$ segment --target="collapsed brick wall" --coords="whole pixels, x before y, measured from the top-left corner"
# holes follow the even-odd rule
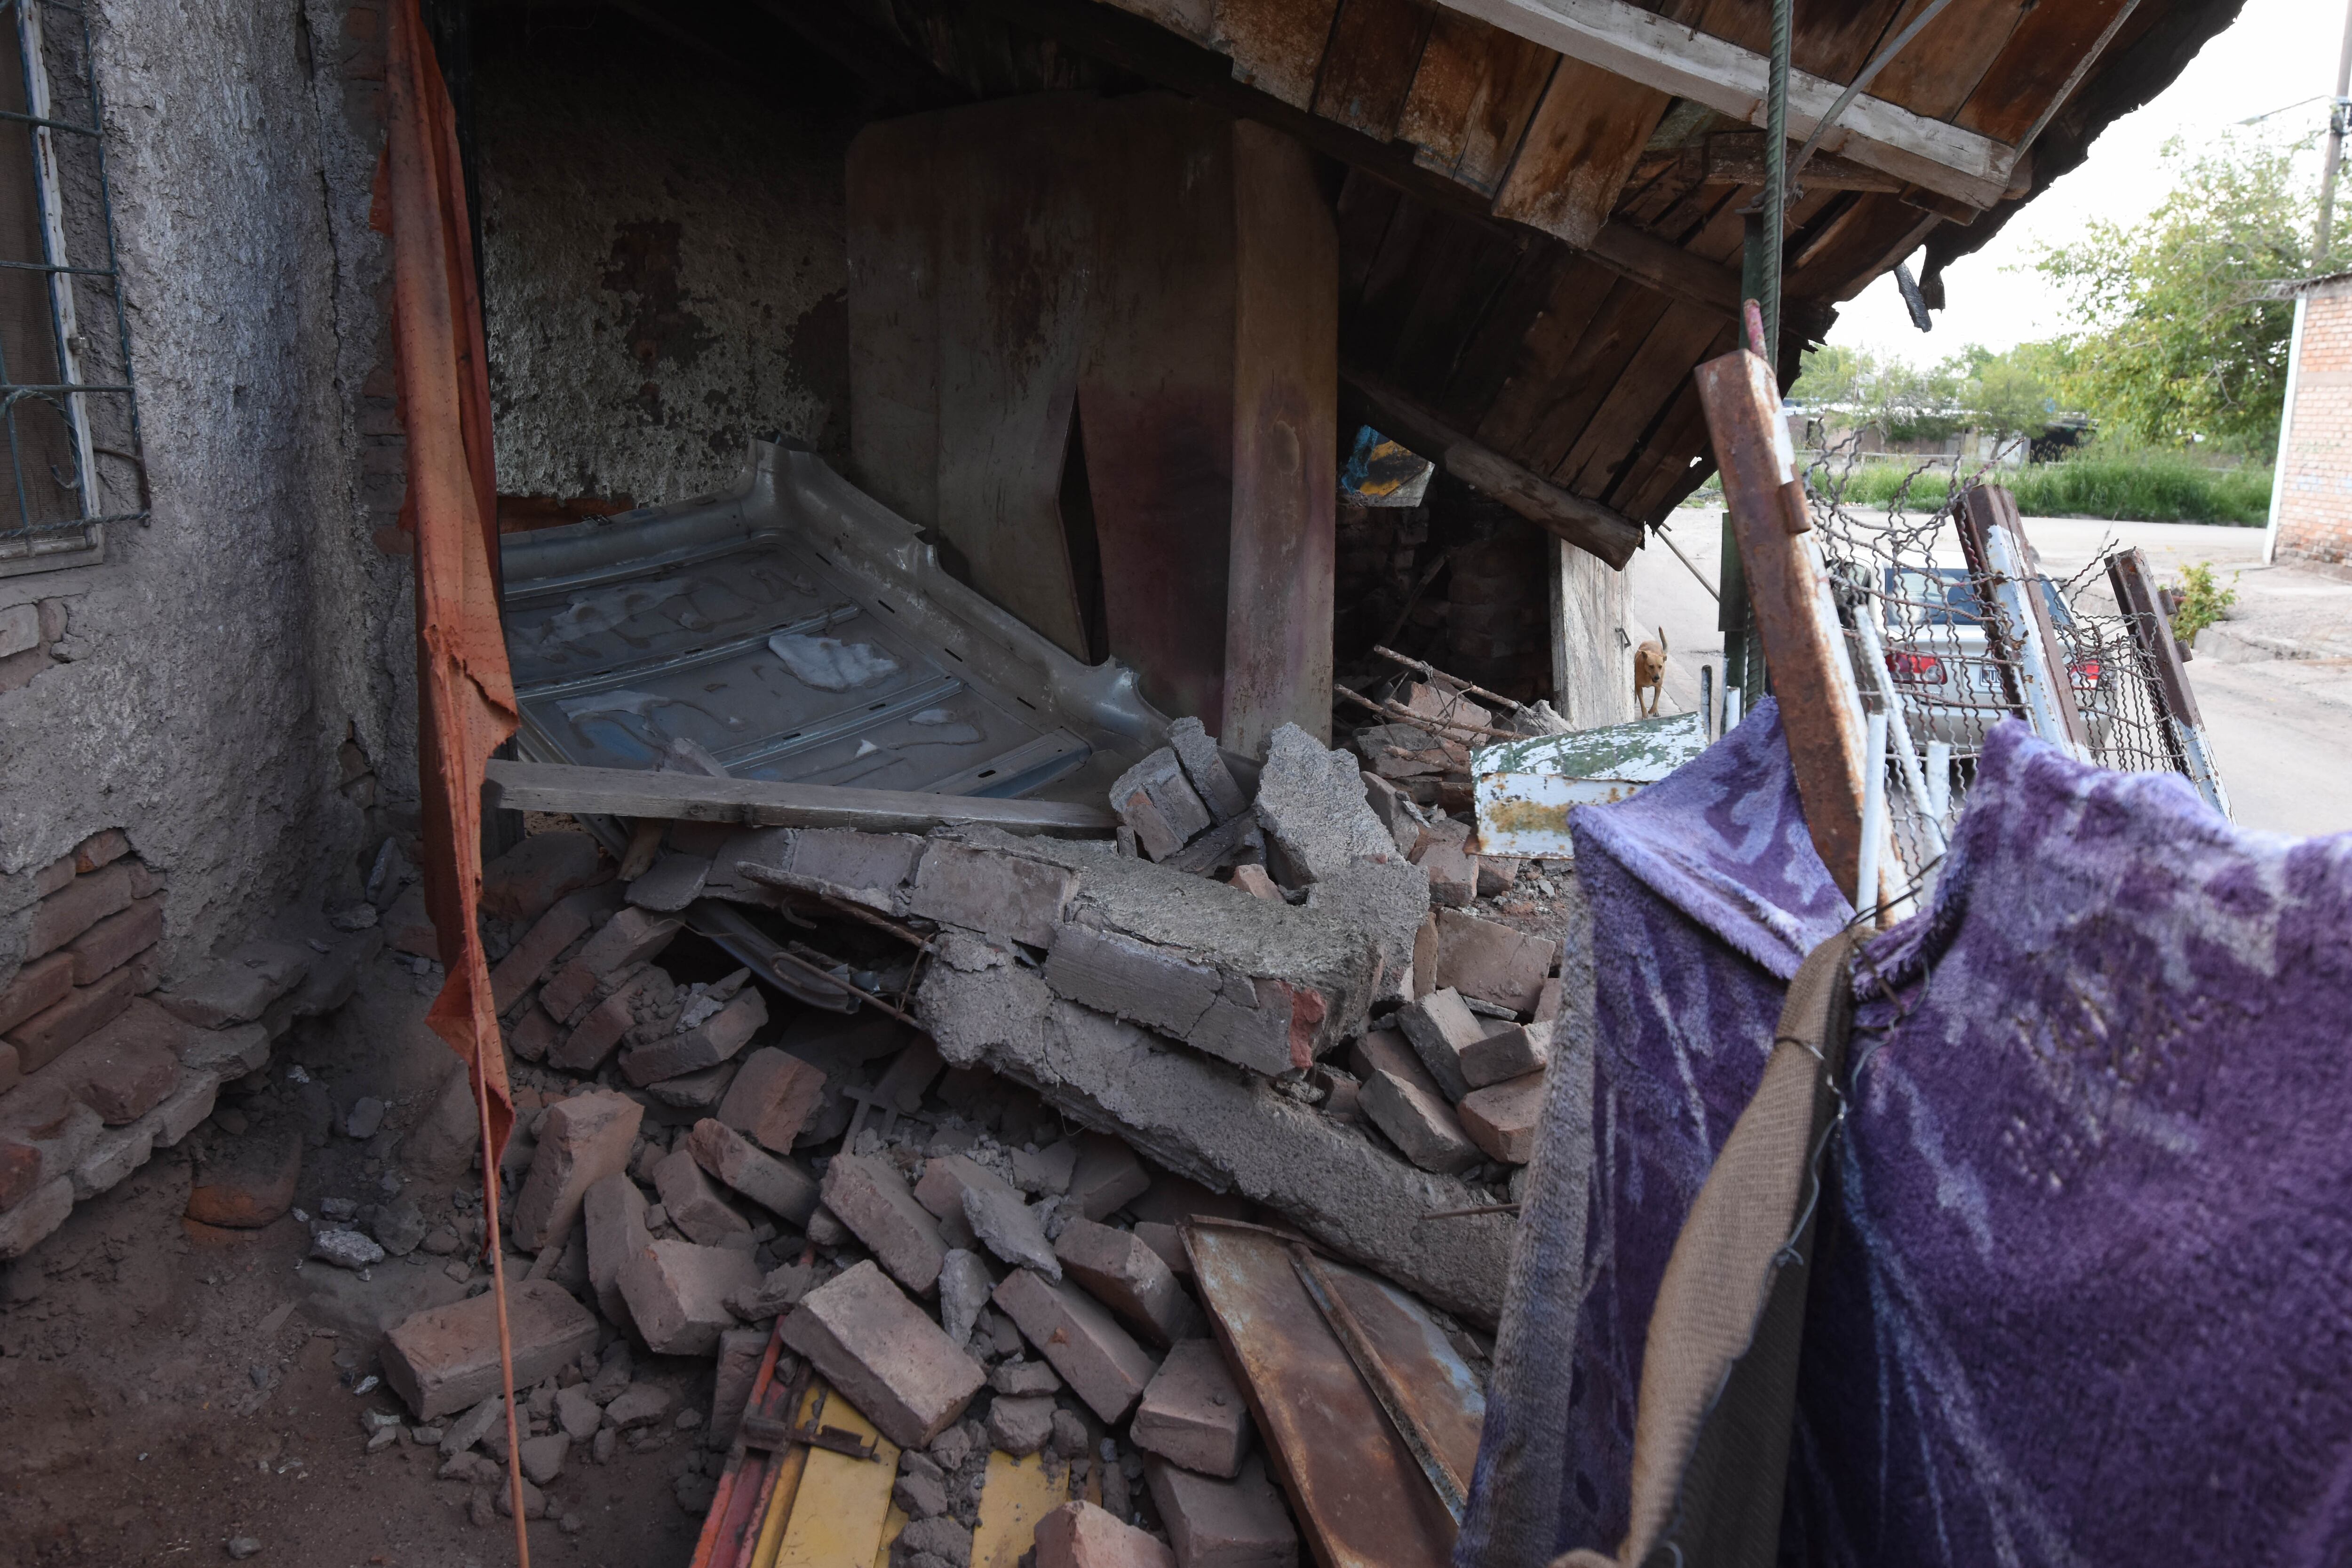
[[[2287,411],[2287,443],[2279,454],[2275,482],[2280,487],[2275,558],[2341,565],[2352,563],[2352,282],[2329,286],[2306,297],[2293,405]]]

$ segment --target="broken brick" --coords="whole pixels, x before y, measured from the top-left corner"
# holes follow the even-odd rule
[[[865,1244],[893,1278],[918,1294],[929,1294],[935,1287],[947,1248],[937,1221],[918,1203],[892,1164],[885,1157],[836,1154],[827,1163],[821,1188],[824,1206]]]
[[[185,1210],[188,1218],[226,1228],[254,1229],[270,1225],[288,1212],[295,1197],[301,1167],[302,1143],[299,1132],[289,1125],[259,1127],[233,1142],[216,1142],[206,1158],[197,1167]]]
[[[1402,1033],[1393,1028],[1370,1031],[1352,1046],[1349,1065],[1359,1080],[1368,1081],[1375,1072],[1387,1071],[1435,1095],[1443,1092]]]
[[[779,1048],[764,1047],[747,1056],[719,1105],[716,1119],[779,1155],[786,1155],[820,1100],[827,1077],[820,1068]]]
[[[21,1071],[29,1074],[44,1068],[73,1046],[124,1012],[137,992],[138,974],[135,968],[123,968],[108,974],[91,986],[72,988],[65,998],[11,1029],[8,1040],[17,1047]]]
[[[1186,1279],[1192,1277],[1191,1264],[1177,1226],[1171,1223],[1138,1220],[1133,1230],[1134,1237],[1159,1256],[1177,1279]]]
[[[572,897],[560,901],[541,914],[489,973],[495,1010],[503,1015],[533,986],[541,982],[566,948],[589,931],[593,922],[593,907],[585,900]]]
[[[72,960],[74,983],[87,986],[159,942],[163,931],[163,900],[161,894],[136,900],[121,911],[98,921],[65,947]]]
[[[736,1192],[797,1226],[803,1226],[820,1200],[819,1185],[797,1165],[767,1153],[734,1130],[712,1117],[698,1121],[688,1135],[688,1150],[705,1172]]]
[[[1066,868],[1005,852],[973,847],[935,839],[926,847],[907,902],[909,913],[1045,949],[1053,945],[1055,929],[1077,889],[1078,876]]]
[[[1072,1205],[1087,1219],[1100,1221],[1146,1192],[1152,1181],[1133,1152],[1122,1140],[1090,1131],[1080,1138],[1078,1155],[1066,1194]]]
[[[1473,1091],[1455,1109],[1465,1133],[1490,1158],[1499,1163],[1524,1165],[1531,1161],[1545,1097],[1546,1074],[1540,1070]]]
[[[633,1005],[646,979],[660,972],[649,967],[627,981],[590,1009],[576,1026],[548,1048],[548,1064],[569,1072],[583,1075],[595,1073],[635,1021]],[[548,1018],[548,1010],[544,1006],[529,1009],[531,1015]],[[562,1031],[551,1017],[550,1031]]]
[[[510,1230],[520,1250],[534,1254],[563,1236],[576,1220],[588,1189],[609,1175],[625,1171],[643,1118],[643,1107],[621,1094],[593,1091],[568,1098],[549,1108],[540,1123],[529,1175],[516,1203]]]
[[[1273,880],[1263,866],[1255,863],[1245,863],[1234,868],[1228,879],[1230,884],[1264,901],[1277,903],[1287,903],[1281,889]]]
[[[645,1244],[623,1262],[617,1280],[630,1318],[647,1344],[656,1353],[708,1356],[717,1348],[719,1335],[738,1323],[725,1301],[737,1291],[757,1288],[761,1273],[748,1252],[656,1238]]]
[[[1454,988],[1465,995],[1523,1013],[1530,1013],[1540,998],[1542,986],[1557,957],[1556,944],[1497,923],[1450,910],[1436,910],[1437,947],[1435,985]]]
[[[0,1095],[4,1095],[21,1081],[22,1076],[16,1047],[0,1040]]]
[[[1458,908],[1468,905],[1476,896],[1477,869],[1475,860],[1462,847],[1468,830],[1450,822],[1446,826],[1460,830],[1455,834],[1440,833],[1433,829],[1423,829],[1417,847],[1411,857],[1427,877],[1432,902],[1441,907]]]
[[[1195,1474],[1156,1458],[1147,1461],[1147,1478],[1155,1505],[1170,1534],[1181,1568],[1295,1568],[1298,1556],[1297,1535],[1281,1499],[1265,1477],[1263,1459],[1253,1457],[1232,1481]]]
[[[937,1220],[942,1238],[950,1247],[968,1251],[977,1251],[980,1243],[964,1212],[963,1196],[966,1187],[982,1180],[1002,1181],[966,1156],[952,1154],[929,1158],[912,1190],[916,1200]]]
[[[62,888],[44,898],[35,906],[23,955],[27,960],[37,958],[67,945],[100,921],[130,906],[134,897],[131,865],[118,862],[86,876],[76,877]]]
[[[30,1144],[0,1138],[0,1214],[13,1208],[38,1186],[43,1165],[40,1152]]]
[[[1443,1097],[1386,1071],[1377,1071],[1363,1083],[1359,1102],[1365,1116],[1420,1169],[1441,1173],[1457,1173],[1479,1163],[1480,1153]]]
[[[887,1438],[905,1448],[923,1447],[961,1417],[986,1380],[983,1371],[869,1260],[861,1262],[807,1295],[782,1323],[780,1336],[880,1430]]]
[[[641,1190],[627,1174],[607,1175],[588,1188],[581,1209],[591,1288],[600,1311],[608,1321],[622,1325],[629,1321],[626,1304],[619,1287],[619,1273],[625,1259],[651,1240],[645,1223],[649,1205]]]
[[[713,1067],[732,1058],[769,1019],[764,994],[757,985],[747,985],[718,1013],[694,1027],[624,1049],[620,1062],[622,1073],[638,1087]]]
[[[722,1331],[715,1365],[712,1404],[709,1418],[709,1439],[714,1446],[731,1445],[746,1411],[771,1335],[755,1328]]]
[[[668,914],[680,911],[700,896],[712,867],[709,857],[666,852],[642,875],[627,884],[626,900],[631,905]]]
[[[1025,1340],[1047,1360],[1100,1419],[1117,1423],[1135,1402],[1157,1368],[1152,1357],[1099,1305],[1070,1283],[1051,1281],[1034,1270],[1017,1268],[992,1294],[992,1303],[1013,1320]]]
[[[479,907],[485,914],[519,923],[535,921],[564,897],[610,877],[595,840],[584,831],[568,829],[531,835],[488,863],[483,868]]]
[[[111,1027],[97,1032],[59,1057],[49,1071],[51,1079],[70,1083],[74,1096],[98,1112],[109,1126],[121,1126],[134,1121],[160,1104],[179,1086],[183,1068],[175,1053],[152,1037]]]
[[[311,956],[308,950],[271,942],[255,942],[247,943],[188,981],[157,995],[156,1000],[174,1015],[202,1028],[216,1028],[259,1020],[272,1004],[298,986],[310,971]]]
[[[1119,819],[1134,831],[1139,847],[1153,861],[1165,860],[1213,823],[1211,814],[1186,778],[1175,750],[1164,747],[1143,757],[1115,781],[1108,795],[1111,807]]]
[[[1151,1027],[1213,1055],[1271,1076],[1308,1065],[1325,1009],[1319,993],[1276,980],[1228,974],[1213,964],[1195,962],[1170,948],[1074,924],[1063,927],[1045,963],[1045,977],[1057,994],[1101,1011]]]
[[[560,1041],[560,1026],[548,1018],[542,1010],[534,1007],[526,1010],[506,1036],[509,1047],[517,1059],[529,1062],[541,1062]]]
[[[601,983],[633,965],[651,960],[663,951],[683,927],[677,919],[650,916],[635,908],[623,908],[590,938],[572,962],[542,987],[541,1005],[552,1016],[563,1022],[593,996]]]
[[[1051,1437],[1055,1404],[1050,1396],[1000,1396],[992,1401],[985,1427],[992,1447],[1017,1457],[1025,1457],[1039,1451]]]
[[[13,1031],[17,1025],[65,999],[73,989],[73,961],[69,953],[57,952],[24,964],[11,982],[0,991],[0,1032]]]
[[[679,1148],[660,1161],[654,1169],[655,1184],[668,1220],[697,1244],[716,1247],[733,1237],[749,1234],[751,1223],[723,1200],[688,1149]]]
[[[380,1353],[384,1383],[423,1420],[469,1408],[499,1393],[501,1380],[497,1298],[488,1292],[460,1302],[417,1312],[389,1331]],[[597,1345],[596,1318],[559,1286],[544,1279],[524,1281],[506,1292],[514,1380],[518,1389],[549,1377]]]
[[[1176,1568],[1176,1560],[1168,1547],[1149,1532],[1124,1522],[1103,1508],[1081,1500],[1058,1507],[1038,1522],[1034,1531],[1035,1568]]]
[[[1165,1346],[1203,1331],[1199,1310],[1160,1257],[1134,1234],[1081,1218],[1069,1221],[1053,1245],[1062,1267],[1097,1299],[1142,1331],[1155,1343]]]
[[[1476,858],[1476,892],[1480,898],[1496,898],[1508,892],[1515,883],[1524,862],[1521,858],[1482,856]]]
[[[1141,1396],[1129,1429],[1135,1446],[1197,1473],[1229,1479],[1238,1474],[1252,1428],[1244,1402],[1214,1341],[1197,1337],[1174,1345]]]
[[[88,874],[113,862],[130,852],[131,843],[121,828],[109,828],[86,838],[71,854],[75,872]],[[56,640],[51,637],[44,640]]]
[[[1215,821],[1222,823],[1238,818],[1248,812],[1249,804],[1229,770],[1215,738],[1209,735],[1197,717],[1178,719],[1171,724],[1164,739],[1181,762],[1186,779]]]
[[[1528,1025],[1485,1019],[1486,1034],[1460,1053],[1461,1067],[1467,1084],[1474,1090],[1542,1070],[1548,1059],[1549,1025]]]
[[[1470,1089],[1463,1061],[1464,1054],[1486,1039],[1486,1022],[1470,1011],[1458,992],[1444,986],[1401,1008],[1396,1020],[1422,1062],[1448,1101],[1458,1101]]]

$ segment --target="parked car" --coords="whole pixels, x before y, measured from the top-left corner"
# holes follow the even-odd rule
[[[1967,568],[1891,566],[1885,569],[1886,667],[1916,743],[1940,741],[1952,746],[1956,759],[1971,759],[1980,751],[1985,731],[2015,711],[2000,663],[1990,651],[1978,587]],[[2095,752],[2104,752],[2115,721],[2110,660],[2095,629],[2081,624],[2050,579],[2036,580],[2056,632],[2076,700],[2089,724]]]

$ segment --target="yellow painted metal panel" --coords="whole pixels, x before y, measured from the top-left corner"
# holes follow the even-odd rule
[[[800,1484],[775,1561],[775,1568],[870,1568],[882,1541],[900,1452],[845,1400],[829,1395],[815,1411],[815,1421],[877,1445],[876,1458],[865,1460],[824,1448],[808,1448]]]
[[[908,1521],[908,1516],[893,1501],[886,1518],[879,1544],[873,1561],[873,1568],[887,1568],[891,1547]]]
[[[792,1446],[775,1457],[777,1473],[751,1560],[751,1568],[774,1568],[784,1531],[794,1505],[807,1452],[803,1447]],[[791,1415],[795,1425],[803,1422],[815,1412],[827,1390],[821,1381],[814,1379]]]
[[[971,1568],[1014,1568],[1022,1555],[1032,1548],[1037,1523],[1049,1512],[1070,1500],[1066,1471],[1049,1475],[1042,1454],[1018,1459],[1000,1450],[990,1455],[982,1492],[979,1522],[973,1540]]]

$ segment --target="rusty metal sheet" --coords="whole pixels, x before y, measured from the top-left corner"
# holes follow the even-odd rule
[[[1199,1289],[1318,1562],[1325,1568],[1441,1568],[1452,1559],[1456,1521],[1379,1394],[1317,1301],[1292,1250],[1301,1244],[1283,1233],[1239,1222],[1195,1218],[1182,1227]],[[1484,1414],[1483,1394],[1442,1332],[1411,1297],[1361,1272],[1316,1256],[1312,1268],[1358,1327],[1373,1371],[1440,1470],[1465,1490]]]

